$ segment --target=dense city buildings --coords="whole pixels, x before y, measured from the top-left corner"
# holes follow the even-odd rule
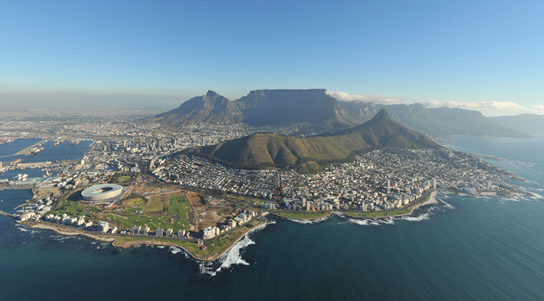
[[[283,134],[300,133],[300,128],[292,126],[257,128],[239,124],[225,125],[202,124],[189,126],[173,131],[162,129],[154,123],[137,123],[119,120],[62,125],[55,122],[7,121],[0,123],[0,140],[8,144],[17,139],[36,138],[38,142],[0,166],[0,172],[22,170],[16,177],[0,181],[0,185],[33,188],[34,200],[17,209],[20,221],[52,223],[75,229],[108,235],[172,240],[196,244],[203,259],[217,256],[206,242],[218,239],[226,245],[230,245],[251,229],[265,222],[264,214],[329,214],[333,212],[343,212],[347,214],[384,214],[398,214],[399,210],[408,210],[421,203],[434,191],[439,189],[468,194],[491,193],[509,193],[517,189],[506,182],[518,178],[472,155],[443,148],[425,149],[386,148],[364,152],[353,158],[352,162],[329,164],[322,173],[300,174],[292,170],[279,169],[251,170],[238,169],[194,155],[182,154],[183,150],[214,144],[260,132]],[[38,162],[25,162],[24,158],[42,147],[64,143],[75,145],[90,140],[82,159]],[[23,172],[30,169],[42,169],[47,175],[33,179]]]

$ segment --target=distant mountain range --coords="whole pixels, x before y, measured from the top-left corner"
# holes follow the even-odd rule
[[[355,155],[365,151],[387,147],[392,148],[409,148],[413,149],[432,148],[440,148],[440,146],[424,135],[405,127],[391,118],[385,109],[382,109],[369,121],[361,125],[326,136],[317,136],[304,138],[269,134],[256,134],[197,149],[186,150],[184,154],[192,154],[200,156],[237,168],[248,169],[263,169],[273,167],[295,169],[300,173],[313,173],[323,170],[323,165],[330,163],[352,161]]]
[[[530,133],[544,133],[544,115],[530,114],[520,114],[522,115],[512,116],[491,117],[489,118],[495,122],[513,129]]]
[[[369,120],[382,109],[386,108],[393,119],[417,131],[438,136],[461,135],[508,137],[529,137],[530,135],[497,123],[485,117],[480,112],[460,109],[440,108],[429,109],[418,103],[409,105],[386,105],[370,103],[365,103],[361,101],[340,101],[328,95],[325,89],[311,89],[309,90],[256,90],[237,100],[232,101],[212,91],[208,91],[206,95],[191,98],[175,109],[144,120],[151,122],[157,122],[170,127],[178,127],[198,123],[226,124],[237,123],[243,123],[254,126],[281,125],[302,125],[311,126],[317,129],[332,131],[352,127],[363,123]]]

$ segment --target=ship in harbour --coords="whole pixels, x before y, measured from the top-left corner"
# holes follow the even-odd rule
[[[36,155],[40,153],[40,152],[44,150],[44,147],[41,147],[37,146],[39,147],[35,147],[31,150],[31,154],[34,155]]]

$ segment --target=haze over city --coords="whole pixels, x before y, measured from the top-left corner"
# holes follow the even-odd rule
[[[544,80],[543,40],[536,38],[543,23],[544,3],[535,1],[346,1],[339,3],[324,1],[211,1],[159,3],[146,1],[52,1],[29,3],[8,0],[0,13],[0,25],[3,29],[0,50],[0,100],[3,108],[25,108],[94,105],[125,105],[174,107],[194,96],[205,94],[209,88],[233,100],[257,89],[294,89],[325,88],[338,100],[360,100],[378,103],[422,103],[428,107],[449,106],[481,111],[485,116],[514,115],[524,113],[543,114]]]

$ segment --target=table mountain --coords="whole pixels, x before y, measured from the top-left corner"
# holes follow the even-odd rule
[[[224,124],[243,123],[254,126],[281,125],[302,125],[309,126],[317,130],[324,130],[333,131],[352,127],[363,123],[371,119],[381,109],[386,108],[390,113],[393,119],[413,129],[424,133],[438,136],[459,135],[514,137],[529,137],[526,133],[506,127],[490,120],[477,111],[443,108],[429,109],[420,104],[403,105],[386,105],[370,103],[365,103],[361,101],[340,101],[328,95],[325,89],[311,89],[307,90],[256,90],[237,100],[232,101],[212,91],[203,96],[195,97],[185,102],[174,110],[160,114],[145,121],[158,122],[165,126],[176,127],[199,123]]]

